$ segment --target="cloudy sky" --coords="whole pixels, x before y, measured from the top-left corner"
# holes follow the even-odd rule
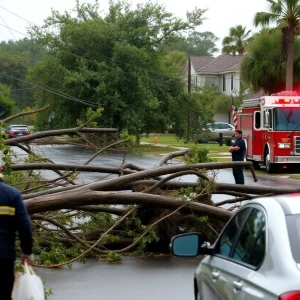
[[[221,41],[228,33],[230,27],[241,24],[254,32],[258,30],[253,27],[253,18],[255,13],[259,11],[268,11],[267,0],[175,0],[157,0],[157,2],[165,5],[166,9],[178,17],[185,18],[186,12],[193,10],[196,6],[203,9],[207,8],[208,10],[205,15],[206,19],[203,25],[196,29],[199,31],[212,31]],[[75,5],[75,0],[12,0],[8,1],[1,1],[0,6],[0,40],[18,39],[23,38],[29,24],[27,20],[39,26],[43,24],[43,20],[51,14],[51,8],[62,12],[66,10],[71,10]],[[99,0],[100,6],[104,12],[107,10],[109,0]],[[145,0],[133,0],[130,2],[134,5],[145,2]],[[80,2],[87,2],[94,3],[94,0],[88,0],[84,1],[80,0]],[[10,27],[10,30],[4,26]],[[220,41],[217,46],[220,47]],[[15,14],[6,11],[8,10]]]

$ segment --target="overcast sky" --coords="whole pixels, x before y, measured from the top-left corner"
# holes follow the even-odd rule
[[[186,11],[190,11],[197,7],[203,9],[209,9],[204,16],[208,19],[204,21],[203,25],[198,27],[196,31],[212,31],[220,40],[217,47],[220,47],[221,41],[229,32],[229,28],[241,24],[253,32],[258,31],[253,26],[253,18],[255,13],[259,11],[268,11],[267,0],[175,0],[157,0],[156,2],[165,5],[166,9],[178,17],[185,18]],[[0,40],[19,39],[25,36],[19,33],[26,33],[26,29],[29,24],[24,20],[12,14],[5,10],[6,9],[39,26],[43,25],[43,20],[51,14],[51,8],[62,12],[66,10],[71,10],[75,5],[75,0],[12,0],[8,1],[1,1],[0,6],[0,24],[7,26],[17,31],[10,30],[0,25]],[[104,12],[107,10],[109,0],[99,0],[100,6]],[[143,0],[132,0],[131,3],[134,4],[147,2]],[[79,1],[86,2],[94,3],[94,0]]]

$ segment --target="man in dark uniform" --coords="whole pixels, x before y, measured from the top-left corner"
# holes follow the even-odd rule
[[[21,195],[18,190],[6,184],[0,180],[0,300],[12,300],[12,291],[14,283],[14,263],[16,258],[15,245],[15,238],[16,232],[18,232],[20,241],[21,249],[23,253],[21,258],[23,265],[26,260],[28,264],[32,264],[33,260],[32,249],[33,245],[32,238],[32,231],[30,219]]]
[[[244,161],[244,159],[246,148],[245,142],[243,138],[242,137],[242,132],[241,130],[237,130],[236,129],[235,134],[236,139],[233,145],[229,148],[229,152],[233,153],[232,154],[232,161]],[[233,174],[235,181],[236,184],[244,184],[244,180],[243,167],[238,166],[234,166],[236,167],[233,167]]]

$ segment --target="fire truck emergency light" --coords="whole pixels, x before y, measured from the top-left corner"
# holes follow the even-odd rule
[[[291,103],[291,99],[276,99],[275,102],[276,104],[283,103]]]
[[[285,99],[277,99],[275,100],[275,104],[280,104],[293,103],[291,102],[299,104],[300,103],[300,99],[293,99],[293,102],[292,99],[287,99],[287,98]]]

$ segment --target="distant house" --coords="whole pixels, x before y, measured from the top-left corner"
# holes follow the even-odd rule
[[[191,91],[195,91],[197,87],[203,87],[206,85],[212,85],[216,86],[217,90],[222,93],[229,95],[232,94],[234,95],[238,93],[240,89],[240,64],[244,56],[235,56],[224,54],[217,57],[207,56],[190,56],[185,65],[183,72],[184,79],[188,84],[189,58],[191,65]],[[218,121],[228,122],[228,113],[224,114],[215,114],[215,120]]]

